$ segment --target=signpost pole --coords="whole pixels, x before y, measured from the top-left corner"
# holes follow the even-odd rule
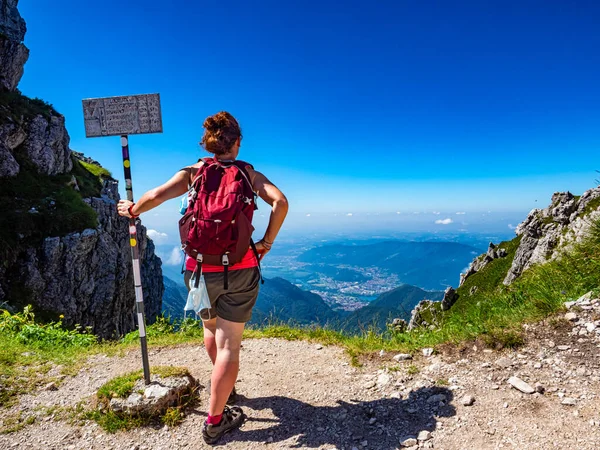
[[[162,133],[162,119],[159,93],[149,94],[85,99],[82,102],[86,137],[121,136],[121,140],[126,192],[128,200],[133,202],[133,197],[128,140],[128,135],[135,134]],[[129,219],[129,235],[133,266],[136,304],[136,308],[142,355],[144,378],[146,384],[150,384],[150,374],[147,345],[142,286],[141,282],[140,259],[137,235],[136,219]]]
[[[141,347],[143,368],[145,384],[150,384],[150,374],[147,344],[143,297],[143,292],[141,282],[141,277],[138,242],[137,235],[136,219],[131,218],[129,221],[129,233],[133,267],[136,303],[136,309]],[[128,201],[133,202],[133,196],[128,139],[128,135],[121,135],[121,141],[126,192]]]

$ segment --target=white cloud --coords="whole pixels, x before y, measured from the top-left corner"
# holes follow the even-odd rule
[[[305,217],[309,217],[312,215],[309,213],[305,215],[307,216]]]
[[[148,229],[147,232],[147,236],[151,238],[155,243],[155,244],[162,244],[167,242],[168,236],[167,234],[153,229]]]
[[[464,215],[467,213],[465,212],[456,212],[456,215]]]
[[[166,260],[163,261],[165,265],[176,266],[178,266],[182,264],[183,260],[183,253],[179,247],[174,247]]]
[[[347,216],[353,216],[353,213],[348,213]]]
[[[396,214],[398,214],[398,215],[402,213],[399,211],[397,211]]]
[[[442,213],[438,211],[436,211],[431,212],[435,215],[439,215]]]
[[[512,230],[515,230],[516,228],[517,227],[511,224],[508,224],[508,228]]]
[[[453,221],[451,218],[448,218],[444,219],[439,219],[435,221],[435,224],[447,225],[453,223]]]

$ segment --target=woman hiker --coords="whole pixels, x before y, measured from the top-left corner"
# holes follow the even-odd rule
[[[225,406],[233,393],[239,369],[239,356],[243,330],[246,322],[250,320],[253,307],[257,299],[260,282],[259,262],[270,250],[287,214],[288,204],[286,197],[266,176],[255,170],[251,165],[237,160],[242,138],[240,126],[234,117],[226,112],[220,112],[205,119],[203,126],[205,130],[200,145],[215,156],[182,169],[164,184],[147,192],[135,203],[124,200],[119,200],[118,211],[122,217],[135,217],[156,207],[165,201],[184,195],[192,186],[200,204],[210,202],[205,195],[205,188],[214,190],[214,175],[208,176],[209,170],[227,172],[233,164],[239,169],[237,189],[246,181],[251,193],[246,197],[237,194],[247,213],[255,208],[255,193],[271,206],[270,219],[263,238],[255,244],[255,251],[250,247],[243,251],[239,261],[229,266],[226,253],[221,264],[208,264],[209,256],[202,257],[199,251],[185,250],[195,256],[186,258],[185,280],[189,290],[189,281],[195,271],[203,274],[211,305],[210,309],[202,310],[205,347],[213,365],[210,388],[210,399],[208,417],[203,427],[203,437],[208,444],[216,443],[223,434],[241,426],[245,418],[241,408]],[[221,220],[201,219],[208,226],[221,226]],[[218,188],[221,193],[223,181],[217,181]],[[210,236],[210,230],[205,230],[200,239],[204,236]]]

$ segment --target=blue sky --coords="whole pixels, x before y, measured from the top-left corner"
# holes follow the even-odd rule
[[[332,1],[274,2],[117,1],[85,2],[70,0],[21,0],[19,8],[28,25],[26,43],[32,51],[20,88],[27,95],[46,99],[66,116],[72,148],[99,160],[122,180],[119,138],[85,139],[81,107],[82,98],[157,92],[161,93],[165,133],[130,138],[135,195],[139,196],[203,154],[198,147],[204,117],[224,109],[238,117],[244,132],[241,159],[249,160],[287,193],[292,207],[290,226],[303,226],[318,218],[357,218],[368,214],[409,215],[417,211],[427,217],[413,226],[447,226],[434,221],[452,218],[451,228],[467,227],[456,220],[456,211],[479,217],[491,210],[512,223],[535,206],[546,206],[553,191],[568,190],[579,193],[593,185],[599,164],[600,130],[600,4],[592,1],[437,2],[415,1],[374,2]],[[175,203],[169,203],[143,219],[151,228],[173,231]]]

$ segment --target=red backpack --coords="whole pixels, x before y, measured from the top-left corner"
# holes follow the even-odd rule
[[[189,204],[186,212],[179,222],[182,250],[197,261],[197,273],[202,274],[201,264],[224,265],[224,288],[228,288],[227,275],[229,266],[240,262],[251,246],[256,253],[255,246],[251,239],[254,228],[251,223],[256,205],[255,195],[246,168],[249,164],[242,161],[220,161],[215,158],[204,158],[193,182],[189,194]],[[200,276],[198,275],[195,282],[198,283]]]

